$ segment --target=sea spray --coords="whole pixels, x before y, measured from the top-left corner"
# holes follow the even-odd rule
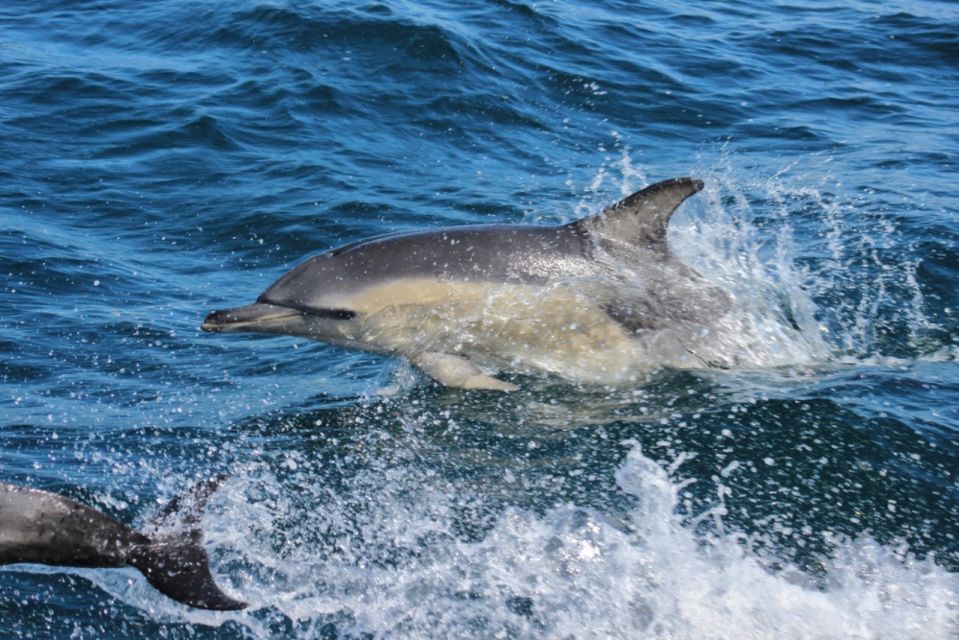
[[[797,566],[749,550],[743,533],[727,527],[722,534],[698,535],[682,512],[682,458],[668,470],[643,454],[638,444],[626,442],[627,453],[615,475],[616,484],[633,505],[620,515],[568,502],[541,511],[511,506],[501,511],[482,536],[463,535],[459,513],[464,502],[483,501],[483,497],[454,492],[438,475],[415,465],[415,452],[408,452],[409,464],[359,473],[339,495],[322,487],[323,470],[305,460],[282,481],[264,465],[248,465],[249,476],[236,478],[219,499],[207,534],[215,558],[230,569],[235,590],[252,603],[250,612],[222,614],[177,610],[158,601],[122,574],[85,574],[106,590],[134,605],[162,609],[163,615],[217,627],[231,619],[252,637],[270,637],[284,627],[303,637],[318,637],[323,627],[349,636],[371,634],[377,637],[635,637],[704,639],[767,638],[771,628],[782,638],[945,638],[958,632],[959,576],[901,550],[887,548],[868,538],[837,540],[818,577]],[[708,516],[722,519],[722,508],[714,508]]]

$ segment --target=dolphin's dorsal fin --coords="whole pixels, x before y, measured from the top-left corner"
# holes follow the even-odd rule
[[[574,222],[568,225],[588,235],[619,243],[665,249],[667,227],[671,215],[687,198],[701,190],[704,186],[701,180],[688,177],[682,177],[659,182],[643,189],[608,207],[598,214]]]
[[[209,478],[198,481],[190,490],[173,498],[152,519],[149,524],[155,529],[173,526],[182,526],[194,527],[198,524],[203,511],[209,499],[227,478],[226,474],[218,474]]]

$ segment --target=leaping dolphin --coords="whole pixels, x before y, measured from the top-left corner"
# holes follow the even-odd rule
[[[90,568],[115,568],[131,566],[139,570],[156,590],[175,600],[194,607],[217,610],[235,610],[244,608],[246,604],[229,597],[218,588],[209,570],[208,557],[201,543],[201,533],[197,527],[199,512],[222,478],[197,484],[187,500],[176,498],[161,512],[158,524],[175,519],[188,528],[177,532],[151,536],[138,532],[91,507],[54,493],[0,483],[0,564],[26,563]]]
[[[315,339],[342,346],[404,356],[433,379],[452,388],[512,390],[516,387],[493,376],[497,371],[550,371],[577,380],[607,383],[627,380],[639,369],[661,366],[704,366],[694,348],[697,332],[728,309],[728,297],[671,254],[666,241],[668,220],[681,203],[704,187],[701,180],[685,177],[656,183],[589,217],[559,226],[475,225],[388,235],[349,244],[306,259],[269,287],[254,304],[210,313],[201,325],[204,331],[277,333]]]

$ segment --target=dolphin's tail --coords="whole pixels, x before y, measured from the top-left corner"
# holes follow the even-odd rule
[[[216,610],[236,610],[246,607],[246,603],[232,599],[220,590],[210,572],[207,554],[200,544],[199,537],[189,533],[181,537],[171,537],[154,541],[139,549],[133,560],[133,565],[142,572],[152,586],[165,595],[180,602],[194,607]]]
[[[190,492],[171,501],[153,522],[158,527],[174,522],[179,526],[173,532],[153,536],[146,534],[146,541],[136,546],[130,558],[130,563],[142,573],[153,587],[168,597],[194,607],[216,610],[237,610],[246,607],[246,603],[231,598],[221,591],[210,572],[208,556],[201,544],[202,534],[198,526],[200,514],[207,500],[223,480],[223,475],[213,479],[201,482]]]

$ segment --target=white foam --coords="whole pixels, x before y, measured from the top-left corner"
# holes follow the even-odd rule
[[[433,472],[410,465],[372,471],[354,478],[348,495],[313,489],[307,475],[281,485],[264,467],[251,467],[248,478],[230,481],[207,520],[208,544],[218,565],[231,568],[229,591],[253,604],[247,613],[208,613],[166,604],[123,574],[88,574],[107,590],[162,617],[216,626],[231,618],[248,628],[254,637],[273,637],[277,616],[295,630],[314,629],[333,619],[340,631],[385,637],[654,638],[722,639],[763,638],[948,638],[959,634],[959,577],[928,560],[921,561],[866,538],[839,543],[833,557],[824,562],[824,587],[790,564],[774,572],[745,546],[734,531],[704,540],[676,513],[683,485],[633,445],[615,477],[621,490],[637,499],[635,508],[618,516],[571,504],[556,506],[541,514],[519,508],[505,508],[481,540],[469,540],[456,532],[457,510],[472,499],[465,492],[453,492]],[[721,504],[704,517],[722,518]]]

